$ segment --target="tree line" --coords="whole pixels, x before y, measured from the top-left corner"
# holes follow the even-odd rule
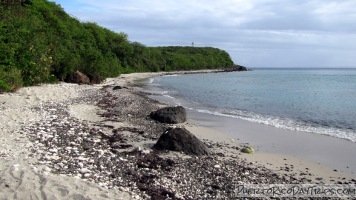
[[[137,42],[130,42],[126,33],[117,33],[90,22],[82,22],[66,13],[60,5],[46,0],[36,0],[14,1],[2,0],[0,6],[0,92],[11,91],[23,86],[29,86],[41,83],[52,83],[65,80],[68,75],[78,70],[82,72],[92,79],[103,80],[108,77],[115,77],[123,73],[157,71],[188,70],[222,68],[230,68],[233,63],[228,53],[220,49],[208,47],[148,47]]]

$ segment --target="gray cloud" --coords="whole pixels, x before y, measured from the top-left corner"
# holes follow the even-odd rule
[[[87,1],[81,0],[74,5],[63,0],[55,1],[63,6],[66,10],[83,21],[93,21],[114,31],[127,33],[131,41],[137,41],[149,46],[181,45],[186,46],[194,42],[196,46],[214,46],[228,51],[236,63],[252,67],[308,67],[356,66],[356,60],[354,56],[356,52],[356,7],[356,1],[352,0],[259,0],[183,0],[179,1],[171,0],[153,0],[149,1],[139,0],[124,1],[124,0]]]

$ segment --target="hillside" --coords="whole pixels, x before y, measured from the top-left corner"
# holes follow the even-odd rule
[[[117,33],[89,22],[84,23],[66,13],[61,6],[46,0],[1,0],[0,9],[0,92],[14,90],[19,87],[65,80],[69,74],[78,70],[89,76],[90,80],[102,80],[108,77],[115,77],[122,73],[153,71],[185,70],[223,68],[231,67],[233,63],[228,53],[220,49],[208,47],[147,47],[137,42],[130,42],[126,33]]]

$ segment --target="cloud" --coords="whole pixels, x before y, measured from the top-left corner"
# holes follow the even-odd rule
[[[149,46],[188,45],[194,42],[196,46],[213,46],[227,50],[235,62],[241,64],[253,67],[276,66],[280,67],[317,66],[356,66],[356,59],[352,59],[356,51],[356,24],[356,1],[352,0],[256,0],[163,0],[153,0],[149,1],[139,0],[105,0],[101,1],[91,0],[79,0],[73,5],[73,1],[55,0],[69,12],[83,21],[93,21],[114,31],[127,33],[131,41],[137,41]]]

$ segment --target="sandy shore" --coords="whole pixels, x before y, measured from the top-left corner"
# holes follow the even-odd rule
[[[284,165],[290,163],[300,163],[300,167],[308,168],[316,174],[320,174],[326,180],[335,180],[340,176],[350,177],[351,179],[356,177],[356,160],[350,159],[356,151],[356,144],[350,141],[329,136],[297,131],[288,130],[266,125],[233,118],[216,116],[202,113],[190,112],[191,119],[198,122],[201,126],[205,126],[227,134],[231,137],[250,144],[256,149],[257,153],[249,157],[256,161],[269,160],[273,157],[282,160],[281,164]],[[284,158],[288,158],[288,163],[285,163]],[[283,166],[275,166],[276,169]],[[314,165],[312,168],[310,165]]]
[[[51,173],[51,168],[44,163],[39,162],[39,159],[33,155],[34,151],[39,144],[29,140],[30,134],[31,133],[24,131],[27,127],[50,118],[49,108],[45,108],[49,105],[63,106],[74,99],[80,98],[83,94],[85,90],[92,90],[94,86],[89,86],[61,83],[53,85],[45,85],[23,88],[14,93],[0,94],[0,111],[1,109],[0,121],[0,199],[109,199],[127,199],[131,197],[129,194],[118,190],[109,190],[96,184],[83,180],[79,178]]]
[[[165,105],[147,98],[142,90],[133,86],[135,81],[163,74],[142,73],[125,75],[114,79],[108,79],[104,84],[91,86],[64,83],[23,88],[12,94],[0,94],[0,173],[0,199],[128,199],[133,198],[142,199],[170,197],[179,199],[229,197],[233,184],[266,183],[323,183],[332,181],[337,182],[355,183],[354,174],[338,171],[300,158],[258,151],[252,155],[243,155],[239,149],[246,144],[218,130],[202,126],[194,119],[179,125],[185,127],[204,141],[214,153],[210,156],[202,157],[189,156],[178,153],[152,151],[151,147],[169,125],[161,124],[146,117],[149,113]],[[124,87],[118,90],[112,90],[116,86]]]

